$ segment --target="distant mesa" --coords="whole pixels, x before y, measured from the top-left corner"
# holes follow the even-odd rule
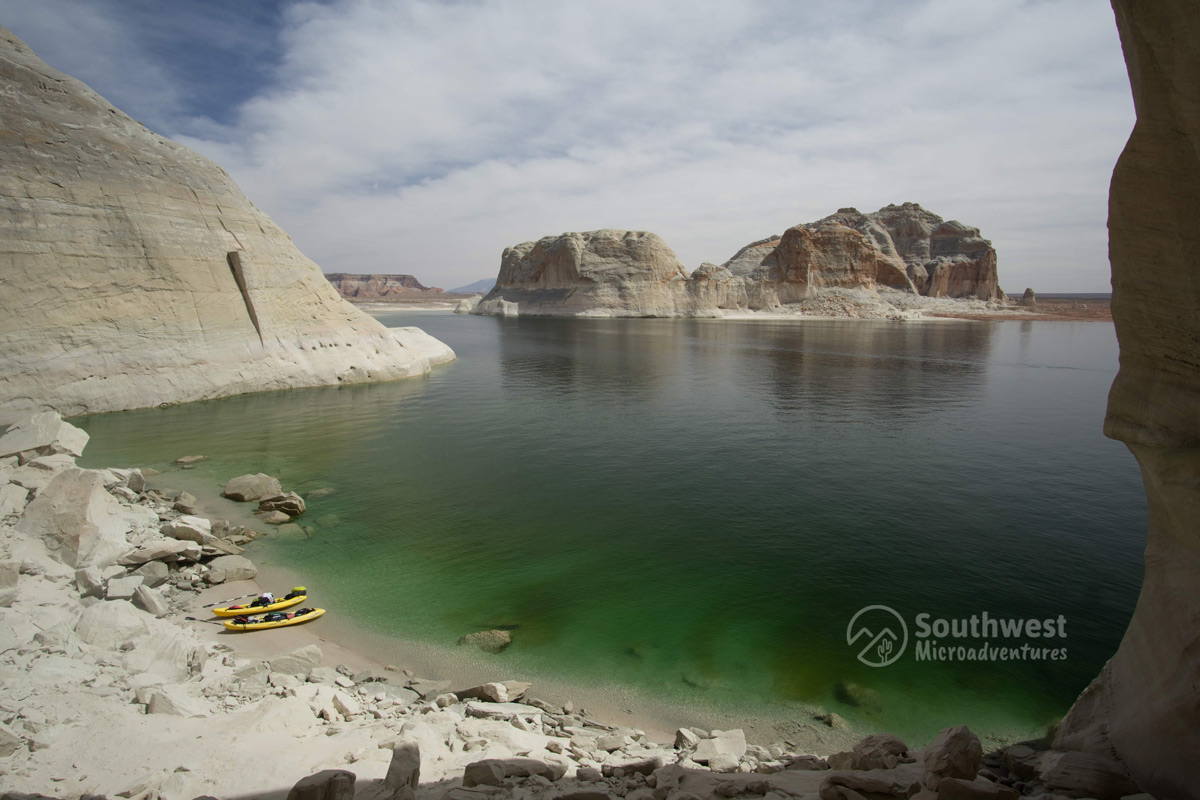
[[[344,302],[280,227],[256,208],[218,165],[146,129],[82,83],[49,67],[12,33],[0,27],[0,88],[4,96],[4,135],[0,137],[5,186],[0,205],[0,424],[36,409],[50,408],[67,415],[164,405],[262,390],[392,379],[421,374],[454,356],[448,347],[415,328],[390,329]]]
[[[449,291],[436,287],[427,287],[411,274],[365,274],[329,273],[325,276],[342,297],[357,303],[418,303],[427,302],[448,306],[475,295],[481,295],[490,290],[495,283],[494,279],[483,280]]]
[[[427,287],[420,283],[414,276],[405,274],[367,274],[327,273],[326,277],[343,298],[361,300],[386,300],[444,295],[444,290],[436,287]]]
[[[471,295],[476,294],[485,294],[490,291],[495,286],[496,278],[485,278],[462,286],[449,290],[450,293],[457,294]]]
[[[978,230],[956,221],[947,221],[913,203],[887,206],[869,215],[847,207],[830,216],[748,244],[722,265],[704,263],[690,275],[668,245],[654,233],[614,230],[567,233],[513,246],[504,251],[496,284],[475,309],[476,314],[574,316],[719,316],[728,311],[789,310],[847,316],[887,316],[908,306],[902,297],[955,298],[1002,304],[1007,301],[998,284],[996,251]]]

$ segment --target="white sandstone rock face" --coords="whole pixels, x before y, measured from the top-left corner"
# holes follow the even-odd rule
[[[564,316],[593,315],[647,317],[689,316],[691,302],[688,293],[687,271],[667,244],[652,232],[607,230],[570,232],[505,249],[496,286],[471,313],[501,316],[535,315]]]
[[[64,422],[59,414],[52,411],[42,411],[25,416],[14,422],[0,439],[0,458],[19,454],[28,451],[36,451],[44,455],[61,454],[77,457],[81,455],[90,437],[86,432],[68,423]]]
[[[57,475],[28,506],[16,526],[17,531],[41,538],[51,555],[70,566],[79,567],[113,565],[129,548],[125,535],[138,524],[148,521],[147,513],[157,519],[150,510],[125,506],[105,490],[102,472],[71,468]]]
[[[100,647],[113,647],[146,634],[149,630],[147,623],[148,616],[126,601],[109,601],[95,604],[84,610],[75,626],[75,634],[84,642]]]
[[[287,235],[245,197],[222,169],[190,150],[150,132],[80,82],[47,66],[9,31],[0,28],[0,86],[4,94],[4,125],[11,133],[0,140],[0,266],[6,278],[0,285],[0,324],[0,422],[15,420],[23,412],[49,408],[68,415],[155,406],[264,390],[403,378],[427,372],[433,364],[454,358],[449,348],[427,335],[395,333],[341,299],[317,266],[299,252]]]

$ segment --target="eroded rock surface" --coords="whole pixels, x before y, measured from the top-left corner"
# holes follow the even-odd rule
[[[790,309],[802,313],[841,316],[863,316],[862,307],[873,307],[870,316],[901,312],[880,298],[877,289],[933,298],[960,298],[999,303],[1006,299],[998,286],[995,251],[976,228],[945,220],[913,203],[887,206],[871,215],[847,208],[816,222],[794,226],[782,234],[750,243],[722,265],[703,263],[690,276],[671,250],[657,235],[644,232],[607,230],[561,234],[506,249],[496,285],[478,304],[462,306],[462,312],[486,315],[694,317],[722,316],[724,312]]]
[[[253,206],[221,168],[190,150],[146,129],[80,82],[48,66],[10,32],[0,28],[0,87],[3,91],[0,192],[0,322],[0,423],[10,422],[26,411],[50,407],[66,415],[153,406],[270,389],[391,379],[420,374],[454,357],[448,347],[416,329],[388,329],[342,300],[319,270],[266,215]]]
[[[1136,125],[1114,171],[1109,202],[1110,256],[1113,280],[1112,312],[1120,345],[1120,370],[1110,393],[1105,433],[1126,443],[1140,463],[1149,502],[1149,524],[1143,587],[1134,614],[1116,654],[1063,721],[1054,744],[1057,749],[1086,751],[1105,758],[1116,757],[1143,789],[1158,797],[1200,798],[1200,785],[1196,781],[1196,754],[1200,752],[1200,614],[1200,542],[1195,521],[1200,513],[1200,254],[1200,110],[1200,19],[1190,1],[1168,0],[1152,4],[1112,0],[1138,114]]]

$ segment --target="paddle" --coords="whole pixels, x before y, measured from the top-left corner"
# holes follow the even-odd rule
[[[208,604],[202,606],[199,608],[211,608],[219,606],[223,606],[234,602],[238,600],[261,596],[260,592],[255,594],[250,594],[237,597]]]

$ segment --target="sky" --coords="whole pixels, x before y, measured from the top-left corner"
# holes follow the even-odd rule
[[[1098,0],[592,0],[446,0],[289,2],[268,0],[0,0],[0,22],[26,41],[47,63],[84,81],[143,124],[214,159],[327,272],[410,273],[426,284],[450,288],[496,275],[504,247],[564,232],[612,228],[653,231],[663,237],[689,269],[726,260],[743,245],[850,206],[865,212],[906,200],[978,228],[997,248],[1001,284],[1008,292],[1109,292],[1106,225],[1107,183],[1135,116],[1111,8]]]

